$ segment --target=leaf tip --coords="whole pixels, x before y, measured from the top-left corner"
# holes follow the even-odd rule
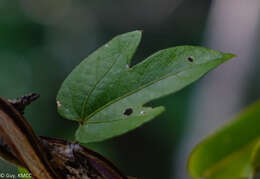
[[[142,35],[143,31],[141,30],[137,30],[130,32],[129,32],[125,34],[133,35],[133,38],[139,39],[137,40],[138,42],[139,43],[142,37]]]
[[[132,32],[137,32],[141,33],[145,30],[139,29]]]
[[[133,31],[139,40],[140,41],[142,37],[143,30],[135,30],[137,31]]]
[[[230,53],[226,53],[224,54],[225,58],[225,62],[226,61],[232,58],[236,58],[237,56],[237,55]]]

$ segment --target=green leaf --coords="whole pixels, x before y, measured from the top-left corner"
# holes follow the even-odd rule
[[[260,140],[258,140],[258,141],[254,147],[254,148],[252,152],[251,163],[254,171],[254,175],[255,174],[260,171]]]
[[[230,179],[247,178],[253,175],[253,168],[251,164],[252,152],[254,150],[255,144],[259,141],[260,133],[260,122],[259,118],[260,114],[260,101],[259,101],[247,109],[235,118],[235,120],[225,126],[208,137],[199,144],[193,151],[190,156],[188,163],[188,170],[190,174],[193,178],[216,179]]]
[[[64,82],[58,94],[57,101],[59,114],[68,119],[79,121],[80,125],[76,133],[76,139],[81,142],[93,142],[102,140],[122,134],[139,126],[157,116],[164,111],[163,107],[159,107],[151,108],[143,105],[152,100],[178,91],[198,79],[204,74],[227,60],[233,57],[233,55],[219,52],[200,47],[188,46],[183,46],[162,50],[149,57],[142,62],[130,68],[130,61],[141,39],[141,31],[134,31],[116,37],[93,53],[78,66],[73,71]]]

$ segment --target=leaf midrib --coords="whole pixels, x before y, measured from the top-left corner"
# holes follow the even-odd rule
[[[162,76],[162,77],[152,81],[133,90],[127,93],[126,94],[116,98],[113,100],[105,104],[99,108],[89,115],[85,117],[83,121],[83,125],[91,118],[99,112],[106,108],[107,107],[115,103],[120,100],[129,96],[143,89],[148,87],[153,84],[154,84],[159,81],[163,80],[171,76],[176,76],[180,73],[188,70],[192,68],[194,66],[189,66],[189,67],[181,71],[173,73],[169,73],[168,75]],[[196,64],[196,66],[206,65],[212,62],[213,61],[208,61],[208,62],[200,64]],[[215,62],[220,60],[220,62],[222,58],[219,58],[215,60]],[[134,70],[134,67],[131,69]]]
[[[118,60],[122,56],[121,53],[112,64],[109,68],[104,74],[96,83],[88,94],[85,98],[83,104],[81,114],[81,118],[84,118],[86,111],[85,109],[88,103],[89,98],[91,95],[95,90],[97,86],[106,76],[111,70]]]

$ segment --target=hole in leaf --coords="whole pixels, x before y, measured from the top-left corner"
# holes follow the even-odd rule
[[[189,63],[190,62],[194,62],[194,58],[191,56],[189,57],[188,58]]]
[[[131,108],[127,108],[124,112],[123,114],[127,116],[131,115],[133,113],[133,109]]]

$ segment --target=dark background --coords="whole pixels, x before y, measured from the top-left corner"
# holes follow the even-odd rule
[[[213,2],[204,0],[181,0],[177,1],[163,0],[136,0],[128,1],[120,0],[104,1],[98,0],[94,1],[86,0],[29,0],[17,1],[1,0],[0,5],[0,96],[12,99],[31,92],[39,93],[42,97],[26,109],[25,115],[38,135],[73,139],[73,134],[77,126],[74,122],[63,119],[57,114],[55,97],[62,82],[75,66],[94,50],[116,35],[138,29],[143,30],[143,39],[134,59],[135,64],[158,50],[177,45],[206,45],[209,15]],[[181,152],[176,153],[180,147],[179,143],[185,143],[184,137],[187,127],[192,119],[189,114],[193,106],[191,102],[195,87],[198,90],[200,86],[200,81],[177,93],[153,102],[153,105],[163,105],[167,108],[165,113],[151,122],[122,136],[99,143],[89,144],[87,146],[101,153],[112,161],[127,175],[136,176],[145,179],[166,179],[173,178],[178,170],[177,158],[181,159]],[[248,86],[243,99],[246,104],[257,99],[259,95],[258,70],[256,64],[248,77]],[[13,172],[14,168],[2,163],[0,170]],[[257,61],[256,56],[251,56],[251,58]]]

